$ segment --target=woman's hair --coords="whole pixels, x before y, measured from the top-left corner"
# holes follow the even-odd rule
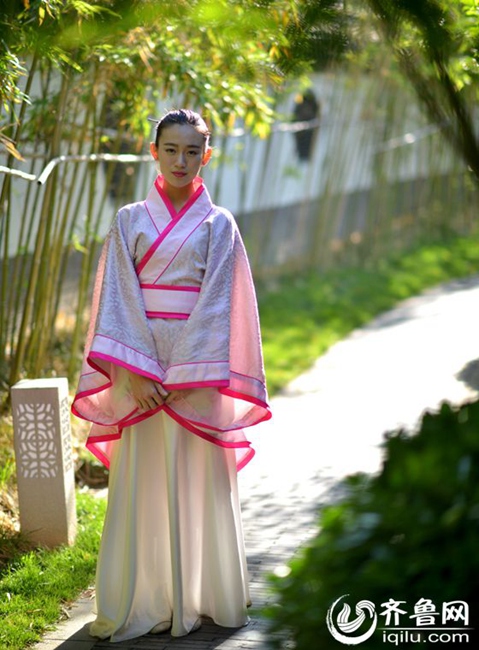
[[[205,147],[207,147],[209,142],[210,132],[204,120],[200,114],[188,109],[176,109],[168,112],[159,120],[157,122],[155,136],[155,145],[158,147],[161,134],[164,129],[175,124],[187,124],[194,127],[196,130],[204,136]]]

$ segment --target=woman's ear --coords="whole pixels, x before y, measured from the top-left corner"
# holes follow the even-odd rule
[[[156,145],[154,142],[151,142],[150,145],[150,152],[154,160],[158,160],[158,153]]]
[[[212,151],[213,151],[211,147],[207,147],[203,155],[202,162],[202,166],[206,166],[210,160],[211,159]]]

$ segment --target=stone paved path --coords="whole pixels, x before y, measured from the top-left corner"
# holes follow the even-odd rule
[[[252,435],[258,455],[239,475],[253,604],[250,625],[239,630],[226,630],[205,621],[201,630],[184,638],[172,639],[170,635],[147,636],[123,643],[94,642],[86,633],[85,625],[92,617],[92,600],[86,596],[72,609],[72,618],[46,637],[36,650],[97,650],[114,647],[141,650],[238,650],[242,649],[262,650],[266,649],[266,628],[257,610],[272,598],[268,593],[266,575],[281,568],[301,545],[314,534],[316,513],[321,504],[330,502],[341,493],[340,481],[348,474],[358,471],[377,471],[381,461],[381,443],[384,433],[401,425],[413,430],[424,409],[435,409],[443,399],[458,404],[479,394],[479,277],[448,284],[406,301],[339,343],[317,361],[312,369],[291,383],[284,392],[273,400],[274,419],[258,428]]]

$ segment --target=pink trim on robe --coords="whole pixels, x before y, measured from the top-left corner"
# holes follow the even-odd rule
[[[160,174],[155,180],[154,184],[159,194],[163,200],[172,218],[181,218],[197,200],[200,195],[205,189],[202,177],[196,177],[193,182],[196,187],[194,192],[178,213],[170,200],[164,189],[164,179]]]
[[[171,216],[171,220],[161,232],[143,258],[136,266],[137,275],[140,277],[157,250],[162,243],[167,239],[170,234],[179,224],[188,211],[200,198],[204,199],[205,205],[211,204],[206,193],[206,189],[202,183],[202,179],[198,178],[199,184],[195,192],[189,200],[177,214],[168,197],[156,179],[155,184],[157,195],[155,198],[164,204]],[[196,219],[191,224],[185,224],[185,228],[189,230],[188,236],[180,241],[181,247],[188,237],[209,214],[212,210],[209,210],[202,215],[199,211]],[[148,198],[145,202],[145,207],[154,223],[153,207],[148,207]],[[155,283],[166,269],[164,267],[161,272],[156,278]],[[176,255],[169,255],[169,264]],[[202,219],[199,223],[197,219]]]
[[[148,317],[183,318],[187,318],[194,308],[198,300],[200,287],[192,286],[171,286],[148,284],[140,283],[146,313]]]
[[[146,310],[146,316],[153,319],[155,318],[159,318],[185,320],[189,319],[190,312],[162,312],[152,311]]]

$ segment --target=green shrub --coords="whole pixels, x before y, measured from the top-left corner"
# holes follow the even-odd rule
[[[458,600],[468,602],[470,627],[479,627],[479,401],[454,409],[444,403],[438,414],[424,414],[419,432],[414,436],[401,431],[388,434],[385,443],[385,459],[381,472],[373,476],[359,474],[346,478],[346,496],[339,502],[325,508],[320,515],[318,536],[289,563],[290,573],[284,577],[271,577],[276,603],[267,609],[272,647],[279,647],[286,636],[298,650],[338,648],[342,645],[333,638],[326,623],[327,611],[338,598],[350,594],[343,600],[353,608],[349,620],[356,619],[354,605],[361,600],[373,601],[378,618],[377,628],[387,625],[383,604],[391,599],[404,602],[400,607],[408,613],[399,619],[399,627],[412,627],[417,632],[414,607],[421,598],[430,599],[440,613],[444,602]],[[387,647],[383,638],[384,632],[377,629],[364,645],[367,650]],[[372,619],[369,615],[355,635],[372,628]],[[400,648],[417,647],[417,643],[403,638],[399,644]],[[452,624],[464,630],[464,620],[459,620]],[[435,620],[436,627],[443,627],[440,614]]]

